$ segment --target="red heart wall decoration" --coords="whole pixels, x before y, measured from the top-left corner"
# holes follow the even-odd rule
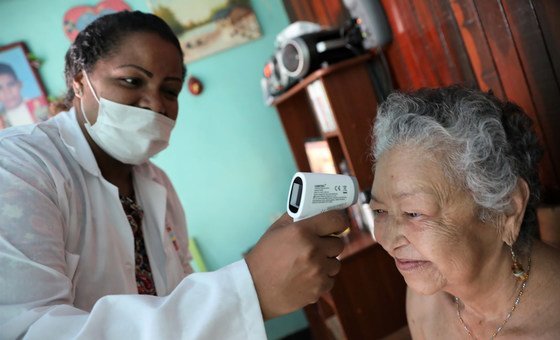
[[[89,6],[83,5],[70,8],[65,14],[63,20],[63,25],[64,31],[69,40],[73,42],[80,31],[96,19],[104,15],[131,9],[128,4],[121,0],[105,0],[100,2],[94,6]]]

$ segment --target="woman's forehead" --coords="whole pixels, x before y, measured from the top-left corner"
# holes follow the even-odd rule
[[[381,172],[390,177],[408,176],[419,177],[426,177],[431,178],[443,175],[443,162],[435,154],[431,153],[424,148],[415,146],[399,146],[391,149],[383,153],[376,161],[376,166],[375,173]]]
[[[177,76],[182,77],[182,71],[183,65],[181,55],[176,46],[154,33],[136,32],[123,37],[117,44],[117,47],[104,57],[99,60],[96,64],[113,65],[121,65],[134,64],[148,69],[152,72],[159,70],[167,72],[177,73]]]
[[[377,161],[372,189],[372,194],[382,195],[382,191],[390,193],[393,198],[400,199],[418,195],[438,197],[448,193],[452,189],[453,185],[445,174],[442,164],[442,162],[438,162],[436,158],[431,157],[413,147],[403,147],[390,150],[382,154]]]
[[[176,45],[160,36],[159,34],[152,32],[129,32],[124,34],[115,42],[110,51],[108,50],[104,59],[112,58],[138,51],[142,53],[157,53],[161,55],[167,54],[171,57],[175,59],[181,60],[181,53]]]

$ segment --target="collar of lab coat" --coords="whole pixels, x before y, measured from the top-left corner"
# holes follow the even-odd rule
[[[150,228],[144,229],[144,233],[152,235],[148,239],[161,239],[165,239],[165,220],[167,200],[167,190],[164,184],[158,182],[162,179],[157,176],[156,168],[148,161],[139,165],[133,166],[133,183],[137,198],[145,213],[145,218],[154,219],[147,225],[156,225],[154,229]],[[104,179],[91,149],[77,121],[75,109],[73,107],[70,111],[59,113],[54,119],[59,129],[61,138],[63,142],[71,154],[84,170],[101,179],[110,189],[116,195],[118,195],[118,188]],[[152,269],[156,286],[157,292],[166,292],[166,287],[165,281],[169,281],[168,273],[161,272],[160,266],[154,266]],[[164,257],[153,254],[158,262],[165,263]],[[147,244],[148,250],[153,249],[152,244]]]
[[[101,173],[92,151],[87,141],[80,128],[76,116],[75,108],[71,108],[71,110],[67,112],[62,112],[54,117],[59,129],[62,141],[75,159],[85,170],[95,176],[100,177]]]
[[[62,139],[69,151],[78,163],[87,171],[93,175],[102,178],[101,172],[91,149],[80,127],[76,117],[76,112],[73,107],[70,111],[59,113],[55,118]],[[165,187],[156,181],[157,177],[148,160],[147,162],[133,167],[134,186],[138,196],[142,201],[144,210],[151,210],[161,232],[164,232],[164,224],[166,199],[167,191]]]

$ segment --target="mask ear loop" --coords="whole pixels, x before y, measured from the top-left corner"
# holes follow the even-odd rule
[[[94,97],[98,103],[100,102],[98,97],[89,79],[87,72],[83,71],[82,71],[86,80],[87,83],[91,91],[94,96]]]
[[[87,72],[83,71],[82,71],[86,80],[87,83],[94,97],[98,103],[100,102],[92,85],[89,79]],[[92,125],[89,121],[85,113],[85,111],[83,105],[83,99],[82,97],[78,97],[80,98],[80,106],[82,113],[83,116],[86,122],[86,124],[92,126]]]

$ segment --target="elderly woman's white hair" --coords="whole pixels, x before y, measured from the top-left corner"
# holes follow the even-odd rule
[[[387,151],[397,146],[412,147],[441,162],[445,172],[449,180],[471,192],[473,199],[480,208],[480,219],[486,221],[509,208],[511,194],[516,186],[519,177],[527,182],[531,193],[526,210],[519,237],[515,245],[521,251],[526,249],[537,226],[536,210],[540,191],[537,165],[542,153],[530,119],[520,107],[510,102],[501,101],[490,93],[485,93],[478,90],[453,86],[448,88],[423,89],[410,93],[393,93],[379,106],[374,126],[374,143],[372,152],[374,159],[378,159]]]

